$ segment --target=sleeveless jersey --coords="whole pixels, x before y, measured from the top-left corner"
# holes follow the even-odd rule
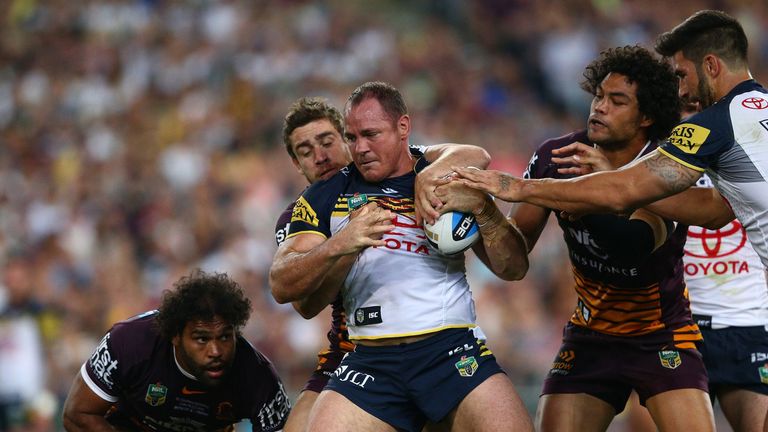
[[[699,329],[692,321],[683,278],[682,256],[687,227],[679,224],[662,246],[658,248],[642,263],[628,265],[619,263],[598,246],[583,223],[560,217],[559,212],[555,212],[569,251],[578,299],[576,309],[570,320],[573,324],[606,334],[617,336],[633,336],[658,333],[665,337],[672,331],[677,348],[694,348],[693,341],[701,339]],[[576,141],[589,142],[586,131],[581,131],[544,142],[534,154],[523,178],[569,178],[574,176],[557,173],[558,165],[551,161],[553,149],[562,147]],[[643,153],[650,151],[654,146],[650,145],[645,148]]]
[[[698,325],[706,325],[716,329],[732,326],[742,327],[768,325],[768,284],[766,280],[766,270],[747,238],[745,230],[737,219],[717,230],[710,230],[699,227],[689,227],[684,256],[685,276],[690,295],[691,309],[697,320],[705,320]],[[705,175],[699,179],[697,185],[703,187],[713,187],[711,180]]]
[[[739,84],[727,95],[713,105],[689,118],[674,128],[668,140],[660,149],[662,153],[687,167],[708,174],[716,187],[730,203],[736,216],[745,229],[751,243],[764,265],[768,266],[768,97],[766,90],[754,80],[748,80]]]
[[[331,314],[332,319],[331,326],[327,334],[327,337],[330,343],[329,348],[330,351],[336,351],[349,352],[354,350],[354,345],[349,339],[346,315],[343,304],[343,298],[340,293],[331,304],[332,309]],[[276,226],[275,238],[278,246],[285,240],[290,228],[290,221],[294,206],[292,202],[282,213],[278,219]]]
[[[114,325],[81,368],[81,376],[90,389],[104,400],[115,403],[106,418],[113,425],[130,430],[189,432],[217,431],[247,418],[252,422],[254,431],[276,432],[282,428],[290,410],[290,402],[278,376],[269,360],[260,353],[242,337],[238,336],[234,361],[222,382],[214,388],[206,387],[177,364],[172,343],[159,335],[155,323],[157,311],[151,311]]]
[[[447,256],[430,247],[422,227],[416,224],[413,204],[415,172],[373,183],[366,182],[355,166],[351,164],[331,178],[311,185],[296,202],[290,224],[289,237],[301,234],[311,234],[329,238],[349,223],[349,198],[366,199],[396,213],[394,228],[384,236],[386,246],[366,248],[359,254],[344,282],[343,290],[344,308],[349,314],[349,339],[377,339],[426,334],[449,328],[475,327],[475,313],[474,304],[466,278],[463,255]],[[417,161],[416,172],[424,167],[427,162],[422,158]]]

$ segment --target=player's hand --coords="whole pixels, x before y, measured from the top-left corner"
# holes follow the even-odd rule
[[[331,237],[341,246],[340,254],[354,254],[359,252],[367,247],[374,246],[384,246],[385,242],[382,239],[385,234],[394,228],[393,220],[395,216],[393,212],[380,207],[374,202],[370,202],[358,209],[351,212],[349,223],[335,235]]]
[[[420,227],[424,220],[433,223],[439,216],[444,203],[437,195],[435,191],[441,180],[447,179],[450,175],[444,176],[434,175],[428,166],[418,174],[415,179],[414,200],[416,222]]]
[[[561,148],[552,150],[553,155],[557,155],[557,157],[552,157],[552,162],[561,165],[571,165],[558,168],[558,173],[564,174],[583,175],[600,171],[606,171],[614,169],[603,153],[598,149],[592,146],[579,142],[575,142]]]
[[[438,186],[435,190],[435,195],[444,203],[441,209],[441,214],[450,211],[457,211],[467,213],[479,213],[483,209],[487,195],[481,191],[466,186],[460,181],[451,181]]]
[[[454,179],[471,188],[485,192],[505,201],[512,202],[520,201],[520,194],[521,180],[509,174],[495,170],[480,170],[476,168],[471,168],[452,167],[455,172]],[[444,184],[448,181],[442,181]]]

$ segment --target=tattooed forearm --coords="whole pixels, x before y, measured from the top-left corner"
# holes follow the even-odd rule
[[[701,174],[691,169],[687,168],[679,163],[660,153],[656,153],[653,157],[646,158],[643,162],[647,169],[653,174],[663,180],[668,190],[672,193],[676,193],[686,189],[695,183]]]
[[[505,173],[501,175],[500,182],[500,189],[503,191],[508,191],[513,180],[513,176]]]

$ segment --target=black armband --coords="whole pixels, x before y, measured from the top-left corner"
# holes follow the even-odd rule
[[[606,214],[586,215],[581,220],[596,244],[608,254],[611,259],[621,264],[628,265],[640,264],[654,251],[655,243],[655,236],[652,228],[647,222],[637,219],[629,219],[614,215]],[[667,237],[673,230],[672,222],[665,220],[667,227]]]

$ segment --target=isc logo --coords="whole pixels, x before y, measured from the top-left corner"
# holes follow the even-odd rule
[[[463,215],[461,220],[459,224],[456,228],[453,233],[453,237],[457,240],[466,237],[474,221],[474,216],[470,215]]]

